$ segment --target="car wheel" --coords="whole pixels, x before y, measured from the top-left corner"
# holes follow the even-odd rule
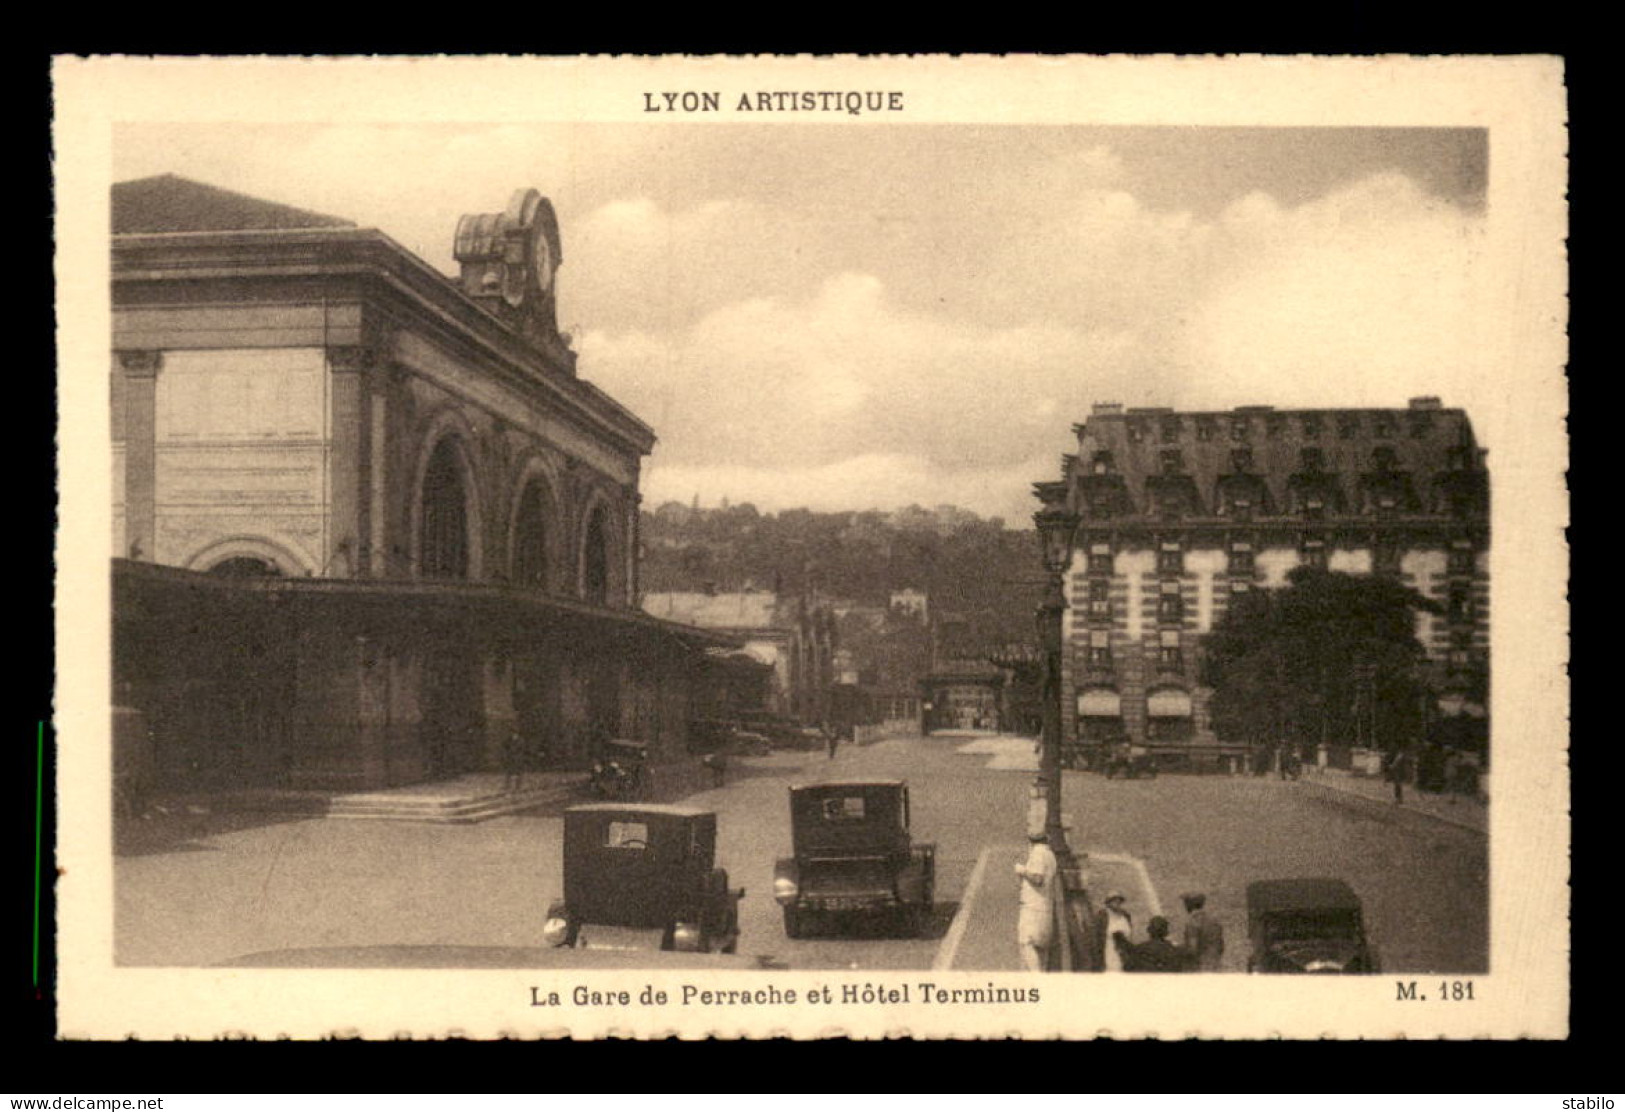
[[[803,936],[805,929],[804,917],[800,910],[793,906],[787,906],[783,909],[784,917],[784,927],[787,938],[798,939]]]

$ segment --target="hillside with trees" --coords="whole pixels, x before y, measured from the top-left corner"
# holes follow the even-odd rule
[[[810,593],[862,607],[888,607],[893,591],[912,589],[927,594],[933,619],[957,618],[977,645],[1032,640],[1034,609],[1041,595],[1043,574],[1032,529],[1009,530],[1000,518],[985,519],[954,506],[912,507],[898,511],[817,512],[799,508],[765,515],[749,504],[704,508],[669,502],[642,516],[642,587],[646,592],[709,590],[726,592],[750,589],[774,590],[787,595]]]

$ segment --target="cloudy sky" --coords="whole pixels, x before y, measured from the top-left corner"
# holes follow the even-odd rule
[[[608,125],[583,126],[298,126],[124,125],[115,134],[115,180],[169,172],[376,226],[448,274],[458,215],[501,210],[514,188],[534,185],[553,200],[561,221],[560,319],[581,355],[580,371],[653,424],[661,440],[646,468],[645,499],[836,509],[951,503],[1018,522],[1033,510],[1030,482],[1053,477],[1094,401],[1215,409],[1242,404],[1403,406],[1416,393],[1467,406],[1486,373],[1475,340],[1490,322],[1484,222],[1487,134],[1480,130],[906,125]]]

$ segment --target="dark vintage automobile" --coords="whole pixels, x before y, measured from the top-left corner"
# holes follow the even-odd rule
[[[1365,933],[1360,900],[1347,883],[1330,877],[1257,881],[1247,887],[1247,905],[1251,951],[1246,968],[1252,973],[1317,973],[1348,974],[1380,972],[1377,955]]]
[[[1103,772],[1108,779],[1115,778],[1133,779],[1142,778],[1155,778],[1158,772],[1156,759],[1145,746],[1124,744],[1108,751],[1104,759]]]
[[[646,788],[647,746],[643,742],[624,739],[610,739],[601,743],[599,756],[593,761],[590,772],[590,783],[594,793],[601,798],[625,800],[639,798]]]
[[[729,887],[727,871],[715,866],[716,813],[682,806],[598,803],[573,806],[564,812],[563,866],[564,898],[548,906],[543,933],[544,943],[556,947],[593,947],[734,953],[739,939],[738,903],[745,891]]]
[[[775,867],[774,896],[783,908],[785,931],[790,938],[800,938],[815,919],[826,922],[845,913],[892,915],[912,933],[922,933],[930,920],[934,899],[935,845],[911,842],[908,785],[900,780],[828,781],[790,788],[793,857],[779,859]]]

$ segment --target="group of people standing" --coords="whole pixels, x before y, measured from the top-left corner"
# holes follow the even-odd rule
[[[1142,942],[1135,942],[1132,918],[1126,907],[1126,899],[1120,892],[1107,895],[1104,906],[1097,916],[1097,934],[1105,972],[1216,972],[1220,970],[1224,948],[1223,927],[1205,910],[1206,896],[1202,893],[1188,893],[1181,897],[1187,916],[1182,944],[1170,942],[1171,924],[1163,915],[1152,916],[1147,925],[1147,939]]]
[[[1103,972],[1219,972],[1224,948],[1223,926],[1207,913],[1205,893],[1187,893],[1181,898],[1187,915],[1182,945],[1170,942],[1170,920],[1160,915],[1150,918],[1145,941],[1135,942],[1133,921],[1122,893],[1110,892],[1095,919],[1095,953],[1100,954]],[[1044,831],[1034,828],[1029,836],[1030,848],[1026,862],[1014,866],[1020,889],[1017,939],[1024,970],[1031,972],[1045,972],[1049,952],[1055,940],[1061,891],[1058,863]]]

